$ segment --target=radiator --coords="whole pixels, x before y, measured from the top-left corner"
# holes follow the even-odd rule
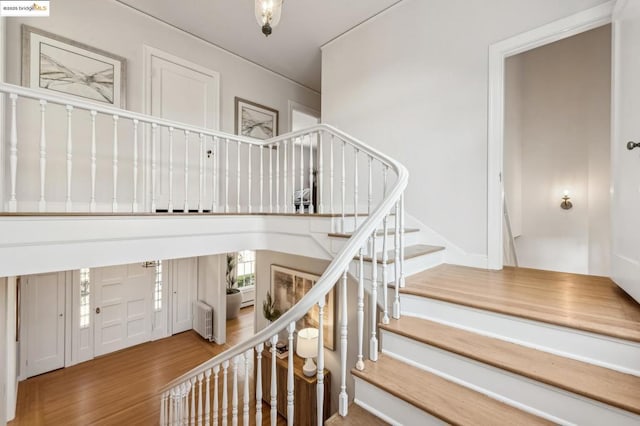
[[[193,305],[194,316],[193,319],[193,329],[205,339],[213,342],[213,308],[207,304],[201,301],[196,301]]]

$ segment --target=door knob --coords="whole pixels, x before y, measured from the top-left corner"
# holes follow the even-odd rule
[[[627,148],[628,150],[632,150],[635,148],[640,148],[640,142],[636,142],[630,141],[628,142],[627,143]]]
[[[95,311],[97,313],[95,314],[100,314],[101,311],[99,307],[97,307]]]

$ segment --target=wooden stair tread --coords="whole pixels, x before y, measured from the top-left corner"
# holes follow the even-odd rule
[[[342,238],[350,238],[353,234],[352,232],[349,232],[345,233],[329,233],[328,235],[329,237]],[[419,228],[405,228],[404,231],[405,234],[419,232]],[[395,229],[388,229],[387,234],[388,235],[395,235]],[[376,232],[376,236],[381,236],[385,235],[383,230],[379,230]]]
[[[444,247],[440,246],[435,246],[423,244],[415,244],[417,245],[406,246],[404,252],[404,259],[406,260],[444,250]],[[387,265],[395,263],[395,253],[394,249],[392,249],[387,251]],[[382,264],[383,257],[382,253],[377,253],[377,263]],[[372,262],[372,256],[364,256],[363,260],[366,262]],[[355,259],[360,259],[356,255]]]
[[[353,369],[352,374],[380,388],[422,410],[451,424],[466,425],[508,425],[523,424],[532,425],[541,424],[548,425],[552,423],[491,398],[485,395],[449,381],[429,372],[414,367],[388,356],[380,355],[377,362],[366,361],[364,371]]]
[[[640,414],[640,377],[626,374],[602,367],[545,352],[430,321],[413,317],[405,316],[398,320],[392,320],[388,325],[380,324],[381,328],[453,353],[538,381],[629,411]]]
[[[343,417],[337,412],[324,423],[325,426],[337,426],[341,425],[348,426],[388,426],[389,424],[356,404],[351,403],[348,409],[348,413],[346,417]]]
[[[406,278],[406,287],[399,290],[404,293],[499,313],[581,330],[632,341],[640,342],[640,305],[613,283],[609,278],[520,268],[505,267],[502,271],[489,270],[444,264],[413,275]]]

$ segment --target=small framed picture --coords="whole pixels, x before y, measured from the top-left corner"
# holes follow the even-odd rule
[[[121,57],[66,38],[55,35],[27,25],[22,25],[22,84],[28,87],[45,89],[75,96],[93,101],[103,102],[121,108],[125,108],[126,59]]]
[[[269,139],[278,135],[278,130],[279,114],[277,110],[241,98],[235,97],[235,134],[259,139]]]

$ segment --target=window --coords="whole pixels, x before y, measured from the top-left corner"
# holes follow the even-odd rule
[[[238,288],[253,286],[255,285],[255,251],[248,250],[244,250],[237,253],[237,278]]]
[[[80,329],[88,328],[90,325],[90,268],[84,268],[80,270]]]
[[[154,297],[154,311],[157,312],[162,310],[162,261],[159,260],[155,262],[155,274]]]

